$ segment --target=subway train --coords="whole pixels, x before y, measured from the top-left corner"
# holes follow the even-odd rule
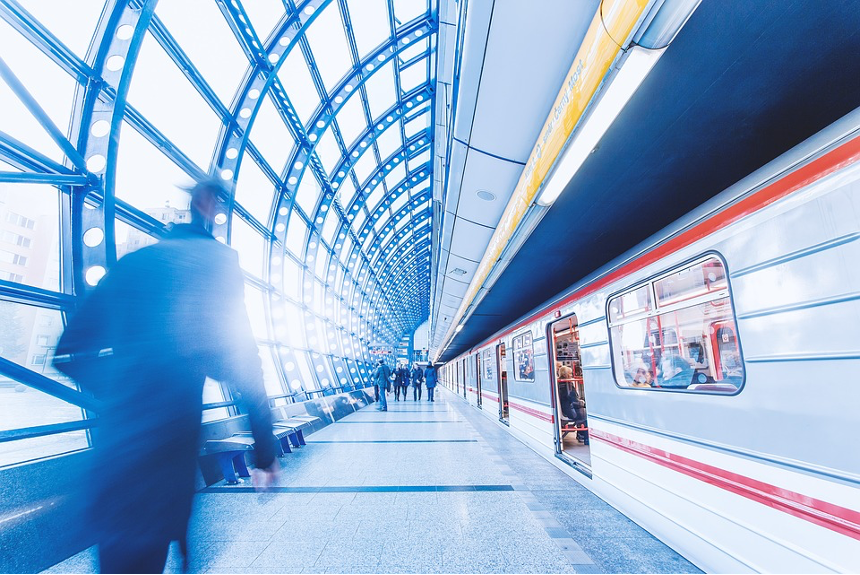
[[[860,108],[773,161],[549,301],[439,369],[441,383],[556,464],[615,507],[708,572],[860,572],[860,451],[856,438],[860,416]]]

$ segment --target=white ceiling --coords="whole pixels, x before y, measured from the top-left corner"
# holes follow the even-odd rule
[[[453,49],[453,32],[448,38],[448,49],[439,51],[455,61],[438,61],[439,90],[447,94],[437,109],[437,155],[447,159],[448,178],[437,180],[433,198],[442,203],[442,221],[437,230],[439,244],[433,272],[434,298],[431,341],[431,357],[446,334],[515,186],[587,29],[598,7],[599,0],[546,0],[526,3],[513,0],[498,0],[457,4],[452,0],[440,0],[440,12],[448,22],[460,23],[453,6],[468,6],[463,44],[459,53]],[[475,193],[484,189],[496,196],[492,201],[481,200]],[[456,94],[453,78],[458,56],[460,69]],[[454,139],[449,150],[446,144],[453,127]],[[466,275],[450,273],[456,268],[466,270]]]

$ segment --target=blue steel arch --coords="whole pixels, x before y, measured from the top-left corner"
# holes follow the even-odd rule
[[[191,177],[219,176],[230,186],[227,221],[215,232],[229,242],[234,213],[264,239],[267,259],[293,257],[282,249],[285,237],[275,231],[279,209],[269,209],[268,221],[261,221],[234,199],[239,163],[249,155],[273,185],[273,208],[288,200],[291,214],[300,177],[292,188],[289,181],[301,157],[303,178],[309,166],[324,188],[312,213],[303,216],[309,228],[304,247],[316,241],[316,258],[325,258],[322,298],[333,303],[336,313],[312,309],[270,283],[271,265],[246,281],[263,294],[266,308],[266,336],[259,342],[271,351],[285,395],[299,394],[284,369],[284,361],[297,351],[279,339],[271,310],[287,300],[304,316],[309,313],[325,326],[326,338],[339,353],[317,352],[306,345],[308,366],[316,371],[316,358],[326,362],[332,385],[366,373],[370,364],[365,345],[373,339],[376,324],[391,337],[414,323],[415,312],[396,313],[404,302],[421,298],[421,282],[412,278],[392,288],[383,281],[394,273],[382,266],[399,267],[399,274],[423,278],[415,264],[424,252],[412,238],[401,243],[407,228],[420,235],[426,211],[416,211],[427,192],[419,192],[395,212],[390,210],[391,201],[405,191],[394,193],[380,181],[387,193],[372,214],[367,205],[362,237],[367,237],[374,221],[389,216],[375,237],[385,242],[367,251],[352,224],[352,213],[333,200],[334,183],[316,155],[316,145],[324,131],[330,128],[342,153],[341,162],[356,189],[352,203],[365,200],[373,189],[356,181],[348,162],[351,153],[334,121],[349,91],[358,91],[368,128],[362,137],[372,141],[390,125],[397,122],[404,160],[417,137],[407,138],[404,129],[417,95],[432,104],[434,80],[429,70],[437,22],[434,10],[398,27],[393,2],[388,1],[390,40],[361,58],[350,28],[350,5],[344,0],[285,1],[286,11],[265,42],[261,41],[239,1],[215,0],[250,63],[231,104],[222,101],[155,13],[157,0],[111,0],[98,21],[89,50],[82,60],[13,0],[0,0],[0,17],[78,82],[69,136],[54,139],[65,152],[65,166],[5,135],[0,133],[0,157],[24,173],[0,173],[0,182],[50,183],[61,191],[61,225],[71,253],[63,253],[62,294],[0,281],[0,297],[67,311],[76,303],[71,295],[84,293],[88,287],[87,270],[110,267],[116,258],[115,222],[121,221],[157,237],[166,227],[139,208],[116,198],[116,158],[123,121]],[[223,124],[206,173],[126,100],[143,38],[148,31]],[[313,55],[305,36],[306,29],[326,7],[338,3],[354,65],[329,95],[313,67]],[[248,138],[260,101],[248,115],[246,103],[270,95],[297,146],[286,166],[272,166]],[[301,48],[311,66],[310,73],[321,96],[317,110],[305,126],[298,122],[278,73],[285,56],[297,45]],[[370,117],[365,80],[392,60],[395,73],[396,109],[377,118]],[[427,82],[403,95],[400,79],[400,67],[428,66]],[[425,50],[401,63],[399,55],[415,38],[432,38]],[[330,244],[325,244],[319,232],[326,217],[339,219]],[[103,240],[92,247],[82,243],[83,232],[96,227],[104,231]],[[300,293],[308,276],[315,286],[318,278],[304,261]],[[89,129],[97,122],[107,122],[111,130],[105,135],[97,135]],[[124,64],[117,69],[105,66],[109,57],[120,57]],[[382,162],[375,145],[370,144],[380,178]],[[398,221],[408,217],[413,221],[394,233],[389,233]],[[134,33],[120,37],[117,30],[130,25]],[[39,381],[34,374],[25,377],[35,388]],[[242,142],[232,159],[231,144]],[[422,181],[433,176],[430,164]],[[431,129],[421,134],[431,143]],[[360,347],[350,356],[344,350]]]

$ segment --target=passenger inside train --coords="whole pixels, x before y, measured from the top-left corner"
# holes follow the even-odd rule
[[[735,330],[727,280],[721,260],[711,255],[654,279],[609,299],[610,336],[617,363],[624,371],[616,378],[621,387],[652,388],[732,393],[738,390],[743,380],[743,367],[739,360],[740,352]]]

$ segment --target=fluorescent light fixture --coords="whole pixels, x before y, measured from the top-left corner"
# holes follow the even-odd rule
[[[456,327],[455,332],[456,333],[460,332],[464,327],[464,326],[465,325],[461,324]]]
[[[549,206],[556,200],[633,95],[665,50],[649,50],[636,46],[630,50],[626,59],[609,86],[605,90],[584,123],[579,128],[558,161],[538,200],[539,205]]]

